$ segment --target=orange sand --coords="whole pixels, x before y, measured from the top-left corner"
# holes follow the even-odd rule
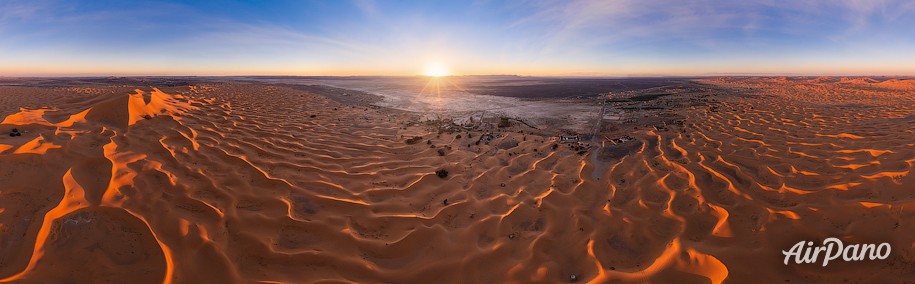
[[[684,110],[685,124],[664,130],[650,129],[631,133],[642,146],[620,160],[601,161],[562,146],[553,151],[549,138],[512,130],[499,132],[491,143],[474,145],[481,132],[437,133],[416,123],[417,115],[380,108],[343,105],[314,94],[264,85],[227,83],[156,89],[113,87],[71,88],[1,87],[0,167],[0,282],[113,282],[117,283],[342,282],[434,283],[561,282],[630,282],[693,283],[858,282],[895,283],[915,281],[915,101],[910,82],[781,78],[777,79],[711,79],[703,81],[738,93],[711,107],[699,106]],[[800,240],[818,240],[836,236],[850,243],[891,243],[894,252],[886,261],[783,266],[781,252]],[[405,144],[405,138],[422,135],[422,143]],[[444,180],[433,173],[442,167],[450,172]],[[23,132],[21,137],[6,136],[13,127]]]

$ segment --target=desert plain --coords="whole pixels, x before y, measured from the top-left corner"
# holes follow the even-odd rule
[[[234,77],[0,78],[0,282],[45,283],[558,283],[915,283],[915,80],[904,78],[830,77],[768,77],[565,79],[497,77]],[[887,259],[785,265],[783,251],[804,240],[819,242],[833,236],[848,244],[889,243],[893,249]]]

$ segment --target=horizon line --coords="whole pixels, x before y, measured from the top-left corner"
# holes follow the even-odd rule
[[[670,74],[638,74],[616,75],[532,75],[506,74],[467,74],[440,76],[444,78],[451,77],[520,77],[543,78],[694,78],[699,77],[703,78],[722,77],[893,77],[902,78],[915,77],[915,74],[846,74],[836,73],[832,74],[802,73],[707,73],[703,74],[678,75]],[[6,75],[0,74],[0,78],[113,78],[155,78],[178,77],[202,77],[217,78],[240,77],[380,77],[399,78],[432,77],[420,74],[414,75],[381,75],[371,74],[349,75],[303,75],[281,74],[261,74],[255,75],[251,74],[231,75],[181,75],[141,74],[119,75],[87,74],[42,75]]]

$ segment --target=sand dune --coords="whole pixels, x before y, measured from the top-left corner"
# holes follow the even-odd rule
[[[891,79],[884,81],[877,84],[879,86],[885,88],[901,90],[915,90],[915,79]]]
[[[699,105],[682,110],[683,124],[634,131],[623,156],[602,155],[600,148],[582,152],[531,133],[521,125],[503,129],[443,131],[419,122],[418,114],[364,105],[346,105],[306,91],[260,84],[219,83],[163,88],[94,87],[85,89],[22,87],[0,87],[5,118],[0,125],[0,173],[5,180],[0,190],[0,281],[34,282],[89,281],[172,283],[287,282],[484,283],[511,282],[673,282],[681,283],[865,282],[890,283],[915,280],[915,222],[915,174],[915,95],[901,87],[878,91],[857,88],[874,82],[727,78],[703,81],[735,93],[710,106]],[[853,242],[890,242],[895,252],[887,261],[789,266],[782,265],[782,252],[798,241],[834,236]],[[15,127],[23,136],[5,136]],[[419,143],[404,143],[417,135]],[[435,175],[442,168],[448,176]]]

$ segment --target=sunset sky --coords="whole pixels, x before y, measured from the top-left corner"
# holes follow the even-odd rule
[[[582,76],[708,75],[731,74],[874,75],[915,75],[915,1],[785,1],[763,0],[737,1],[722,0],[662,1],[627,0],[609,1],[208,1],[94,1],[0,0],[0,76],[98,75],[419,75],[432,64],[455,75],[496,74]]]

